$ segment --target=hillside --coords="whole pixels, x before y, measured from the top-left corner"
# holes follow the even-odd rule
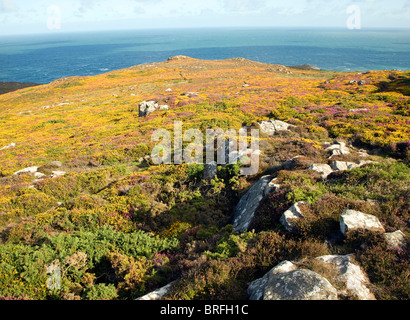
[[[311,280],[326,284],[317,298],[358,299],[409,299],[409,264],[408,253],[410,181],[410,71],[377,71],[342,73],[259,63],[240,58],[216,61],[199,60],[177,55],[164,62],[140,65],[91,77],[73,77],[0,95],[0,299],[135,299],[170,283],[164,299],[267,299],[272,296],[258,279],[266,275],[271,283],[277,274],[286,274],[300,286],[298,270]],[[156,129],[174,131],[174,121],[183,121],[183,130],[216,128],[238,130],[243,127],[259,129],[259,169],[256,175],[240,176],[240,164],[220,165],[214,168],[199,164],[155,165],[149,155],[157,143],[150,140]],[[342,283],[339,264],[358,266],[367,285],[359,290]],[[58,267],[61,273],[61,289],[51,289],[47,284],[50,274],[49,266]],[[142,114],[141,105],[150,101],[158,107]],[[284,298],[289,292],[275,292],[273,296]]]

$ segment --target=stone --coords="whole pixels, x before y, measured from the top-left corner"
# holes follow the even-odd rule
[[[156,101],[144,101],[139,104],[139,117],[145,117],[149,114],[157,110],[158,106],[159,105],[154,102]]]
[[[290,129],[288,128],[296,127],[285,122],[277,120],[266,120],[268,121],[263,121],[259,123],[259,127],[262,133],[269,135],[273,135],[277,132],[282,131],[287,131]]]
[[[389,248],[397,250],[405,247],[407,243],[405,235],[401,230],[396,230],[398,231],[388,233],[384,233],[383,235],[386,241]]]
[[[341,155],[345,155],[350,154],[350,150],[347,148],[345,143],[343,142],[339,142],[337,143],[332,145],[325,149],[325,151],[330,151],[331,153],[330,159],[331,158],[334,156]]]
[[[53,161],[49,163],[48,166],[57,167],[62,167],[62,162],[58,161]]]
[[[1,148],[0,149],[1,150],[2,150],[10,148],[14,148],[16,145],[16,143],[10,143],[10,144]]]
[[[206,180],[210,181],[210,180],[214,179],[217,174],[217,165],[216,161],[213,161],[213,162],[205,164],[204,166],[203,179]]]
[[[355,80],[351,80],[350,79],[349,84],[354,84],[358,82]]]
[[[35,172],[34,174],[35,178],[40,179],[42,179],[46,177],[47,176],[43,173],[39,172]]]
[[[327,164],[313,164],[307,169],[315,171],[320,174],[320,175],[322,179],[326,179],[328,175],[330,175],[333,171],[331,167]]]
[[[251,299],[259,298],[259,300],[337,300],[337,291],[330,283],[327,279],[315,272],[305,269],[298,269],[286,272],[279,272],[274,274],[270,274],[265,281],[260,281],[259,284],[251,283],[247,293],[253,298]],[[285,268],[292,268],[290,265]]]
[[[294,232],[294,220],[304,218],[302,211],[301,213],[300,205],[305,204],[305,202],[301,201],[300,201],[291,206],[290,208],[283,213],[280,219],[280,223],[284,226],[285,230],[289,231],[290,232]]]
[[[161,300],[171,289],[175,282],[176,281],[174,281],[163,287],[149,293],[134,300]]]
[[[350,162],[338,161],[332,161],[330,165],[330,166],[333,170],[340,171],[344,171],[359,167],[359,164],[354,163]]]
[[[331,264],[336,268],[337,274],[335,280],[344,284],[344,288],[338,290],[338,296],[343,296],[351,298],[349,299],[362,300],[375,300],[375,297],[369,288],[370,282],[367,276],[358,265],[352,263],[352,255],[328,255],[315,258],[324,262],[324,263]]]
[[[233,222],[234,230],[238,232],[242,232],[246,231],[250,224],[254,216],[255,212],[258,207],[260,202],[271,190],[269,184],[273,179],[268,175],[263,177],[248,190],[241,198],[239,202],[235,208],[233,214]]]
[[[365,229],[373,232],[379,232],[384,233],[385,231],[383,227],[378,218],[373,215],[363,213],[358,211],[352,210],[344,210],[340,218],[340,230],[344,236],[349,231]]]
[[[13,175],[17,175],[23,173],[32,173],[32,174],[36,173],[39,167],[33,166],[34,167],[29,167],[18,171],[13,174]]]
[[[63,171],[52,171],[51,177],[54,178],[60,177],[65,175],[67,173]]]
[[[291,262],[286,260],[282,262],[268,272],[261,278],[255,280],[251,282],[247,290],[250,300],[260,300],[263,296],[264,292],[263,291],[269,281],[270,283],[272,276],[281,273],[285,273],[296,270],[298,267]]]
[[[173,89],[169,88],[164,91],[168,92],[172,92],[172,90]]]
[[[361,79],[358,83],[358,85],[365,85],[366,83],[366,81],[362,80]]]

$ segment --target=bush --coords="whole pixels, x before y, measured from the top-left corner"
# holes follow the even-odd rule
[[[119,297],[118,296],[117,290],[113,284],[109,284],[101,283],[89,287],[85,289],[84,296],[85,300],[114,300]]]

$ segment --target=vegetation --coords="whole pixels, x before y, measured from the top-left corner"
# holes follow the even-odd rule
[[[408,237],[410,216],[409,164],[410,156],[409,72],[389,71],[371,71],[363,74],[287,69],[290,73],[275,71],[275,66],[234,59],[215,61],[180,59],[146,66],[142,65],[92,77],[79,77],[57,80],[47,85],[24,89],[0,95],[0,299],[50,299],[67,300],[134,299],[176,280],[166,299],[247,299],[247,285],[283,260],[300,260],[327,254],[353,253],[356,260],[369,275],[376,297],[382,299],[409,299],[408,249],[393,250],[387,246],[384,239],[372,234],[349,234],[346,238],[336,239],[341,211],[353,209],[376,215],[388,232],[400,230]],[[259,172],[254,176],[240,176],[240,163],[218,167],[215,179],[203,181],[204,164],[154,165],[148,157],[154,145],[149,136],[159,127],[174,132],[174,121],[182,121],[184,131],[193,128],[203,131],[210,128],[235,129],[269,119],[283,120],[296,126],[288,132],[260,136],[261,161]],[[231,215],[240,198],[261,176],[268,174],[277,178],[280,189],[267,195],[259,205],[249,231],[238,233],[233,230]],[[325,149],[334,140],[350,142],[352,154],[335,156],[332,160],[356,162],[363,159],[359,153],[365,149],[373,162],[359,168],[333,173],[325,180],[307,167],[314,163],[329,163],[329,154]],[[283,229],[279,220],[284,211],[297,201],[304,201],[303,210],[305,217],[295,225],[297,232],[291,235]],[[138,103],[152,100],[169,105],[170,109],[156,111],[143,118],[138,117]],[[61,288],[51,289],[47,284],[52,274],[46,269],[56,265],[61,271]],[[19,170],[36,165],[43,178],[29,173],[13,174]],[[284,162],[297,156],[290,169],[282,166]],[[365,80],[365,85],[348,84],[352,80]],[[52,175],[58,169],[66,173],[57,177]],[[62,162],[62,166],[52,165],[53,160]],[[15,142],[15,147],[1,148]]]

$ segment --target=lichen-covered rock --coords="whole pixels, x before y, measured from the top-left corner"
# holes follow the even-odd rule
[[[330,166],[333,170],[340,171],[344,171],[359,167],[359,165],[355,163],[351,162],[337,161],[332,161],[330,165]]]
[[[345,155],[350,154],[350,152],[349,148],[347,148],[345,143],[343,142],[337,142],[337,143],[332,145],[325,149],[325,151],[327,151],[331,153],[330,159],[331,158],[334,156],[341,155]]]
[[[331,167],[327,164],[313,164],[307,169],[315,171],[320,174],[320,175],[322,179],[326,179],[333,171]]]
[[[254,214],[259,205],[260,201],[272,190],[269,184],[272,180],[271,176],[263,176],[257,183],[252,186],[249,190],[240,200],[237,206],[235,207],[233,215],[233,225],[235,231],[242,232],[246,230],[250,224],[254,216]]]
[[[348,231],[357,230],[367,230],[375,232],[379,232],[384,233],[385,231],[383,227],[378,218],[372,215],[353,210],[344,210],[340,218],[340,230],[345,236]]]
[[[280,223],[284,226],[285,230],[289,231],[290,232],[294,232],[294,224],[295,220],[300,219],[304,217],[302,211],[301,213],[300,205],[304,204],[306,202],[300,201],[291,206],[290,208],[283,213],[280,219]]]
[[[332,264],[335,268],[337,272],[337,275],[335,280],[344,284],[344,288],[338,290],[338,295],[343,296],[350,299],[365,300],[375,300],[375,297],[369,288],[370,282],[367,276],[358,265],[352,263],[352,255],[328,255],[315,258],[328,264]]]
[[[269,275],[265,281],[261,281],[258,283],[252,283],[248,289],[248,292],[253,299],[259,298],[259,300],[337,300],[337,291],[326,278],[313,271],[305,269],[296,270],[285,272],[279,272]]]
[[[263,121],[259,123],[259,127],[262,133],[269,135],[273,135],[277,132],[282,131],[288,131],[290,127],[294,127],[294,126],[282,121],[276,120],[266,120],[268,121]]]
[[[406,240],[405,234],[400,230],[396,230],[398,231],[388,233],[384,233],[383,235],[386,241],[389,248],[391,249],[395,249],[396,250],[405,247],[407,243]]]

